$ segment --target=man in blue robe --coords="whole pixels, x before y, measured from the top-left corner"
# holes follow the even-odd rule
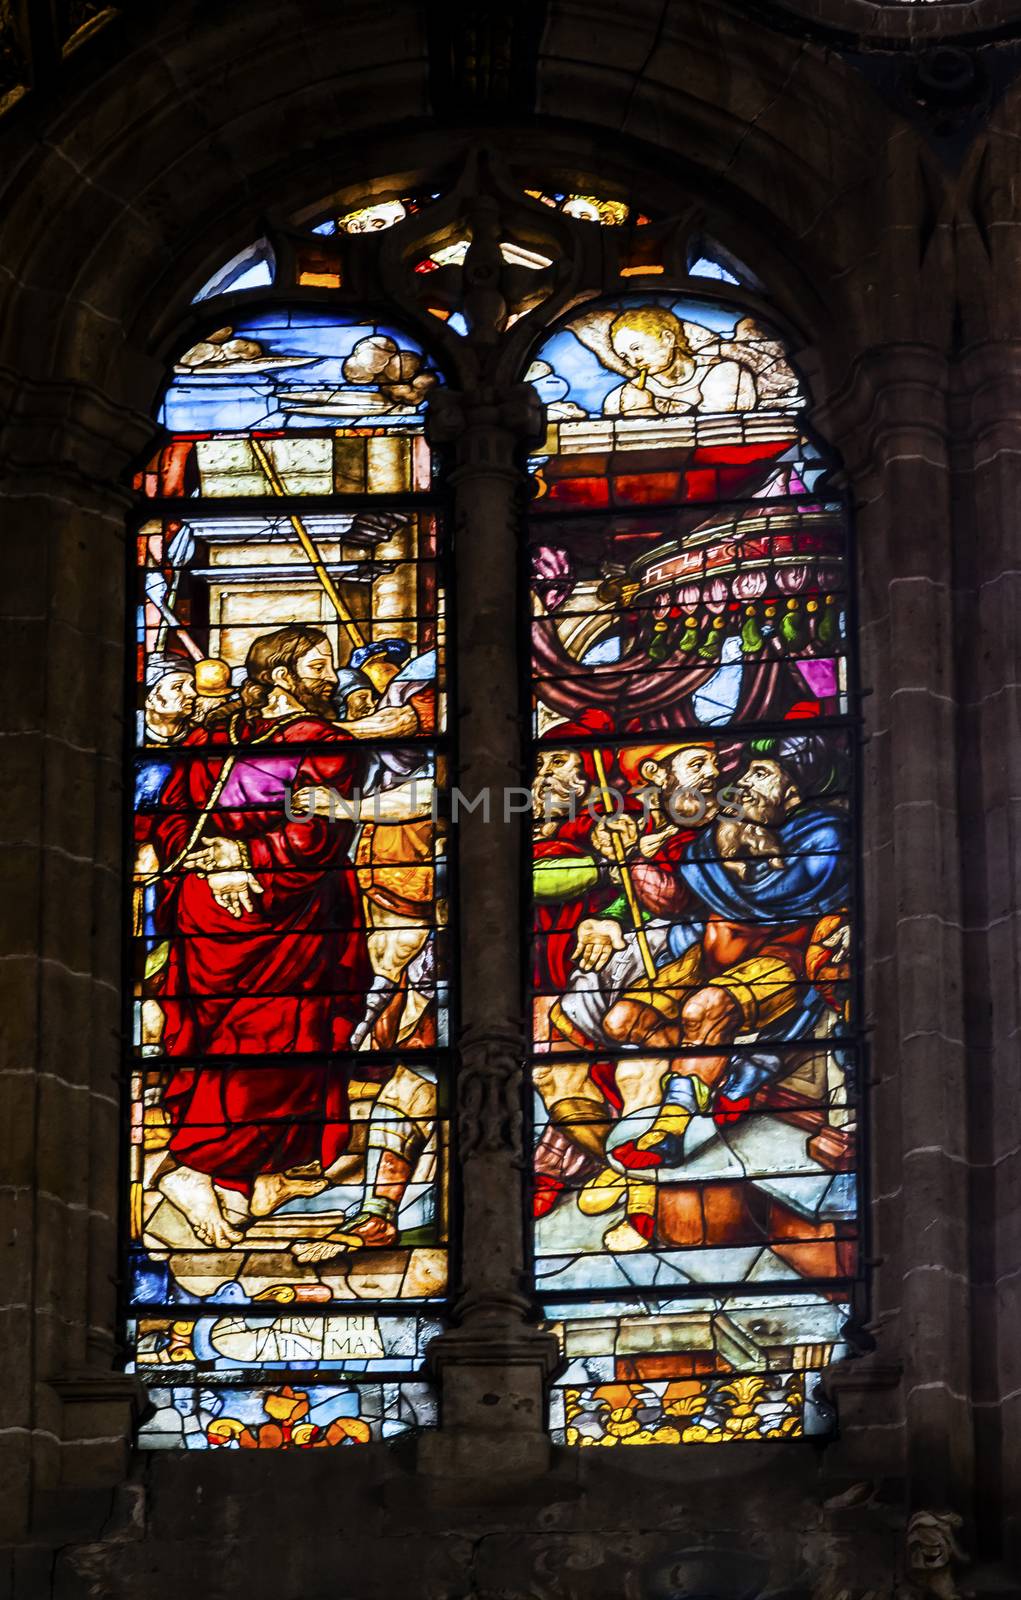
[[[815,733],[756,741],[736,786],[740,813],[695,836],[678,871],[709,913],[703,940],[657,973],[654,981],[631,989],[609,1012],[603,1028],[623,1045],[673,1050],[682,1045],[691,1053],[673,1059],[657,1116],[648,1133],[615,1146],[614,1161],[635,1175],[683,1163],[684,1134],[693,1116],[705,1113],[739,1115],[770,1072],[768,1052],[744,1060],[731,1054],[733,1041],[760,1042],[812,1037],[828,1003],[806,977],[806,955],[823,939],[833,962],[844,963],[849,942],[845,912],[849,900],[848,817],[843,801],[821,798],[838,786],[843,751]]]

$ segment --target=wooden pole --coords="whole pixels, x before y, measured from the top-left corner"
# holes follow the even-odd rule
[[[632,918],[646,977],[650,983],[654,981],[656,974],[655,964],[643,925],[641,911],[630,874],[622,842],[618,833],[610,829],[616,861],[619,868],[625,895]],[[592,752],[603,805],[609,816],[615,815],[605,768],[602,751],[595,747]]]
[[[327,571],[315,542],[296,513],[291,511],[288,518],[305,554],[336,612],[338,619],[356,648],[365,644],[364,637]],[[261,441],[251,434],[249,441],[256,459],[274,494],[286,498],[287,491]]]

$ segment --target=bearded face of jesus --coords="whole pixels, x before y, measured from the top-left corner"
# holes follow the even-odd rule
[[[293,668],[282,666],[275,668],[272,675],[274,680],[290,694],[309,712],[328,720],[335,716],[338,679],[331,647],[327,640],[314,645],[295,660]]]

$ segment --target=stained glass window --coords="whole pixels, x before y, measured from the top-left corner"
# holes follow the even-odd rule
[[[576,314],[541,344],[529,374],[547,405],[548,435],[532,463],[535,496],[529,521],[534,803],[532,981],[535,1287],[565,1355],[552,1403],[555,1438],[586,1446],[775,1438],[822,1429],[819,1370],[839,1353],[858,1264],[855,1132],[859,1083],[854,980],[854,730],[845,508],[827,487],[827,465],[803,421],[804,394],[781,341],[737,306],[708,299],[629,295]]]
[[[180,354],[162,409],[165,441],[137,480],[142,503],[134,544],[135,660],[128,1298],[131,1363],[148,1385],[153,1408],[140,1442],[153,1448],[319,1448],[392,1437],[430,1423],[435,1401],[421,1369],[446,1296],[448,1059],[446,843],[436,797],[447,781],[444,545],[422,412],[439,377],[423,348],[396,328],[337,312],[242,313]]]
[[[212,299],[223,294],[268,287],[274,282],[275,262],[273,250],[268,240],[260,239],[237,254],[210,278],[193,298],[194,303]]]
[[[689,275],[708,278],[727,283],[736,284],[740,281],[723,263],[714,257],[700,254],[692,262],[689,268]]]
[[[635,211],[626,201],[597,194],[560,191],[552,192],[529,187],[525,192],[530,197],[575,219],[609,227],[621,227],[630,222],[635,225],[646,225],[650,219],[644,212]]]
[[[476,220],[451,208],[420,220],[439,192],[399,187],[336,199],[235,255],[195,298],[225,297],[200,339],[179,353],[163,403],[163,443],[140,473],[133,576],[136,610],[127,1328],[131,1357],[153,1400],[141,1441],[152,1448],[321,1448],[399,1436],[436,1420],[426,1347],[444,1325],[448,1279],[451,931],[447,897],[446,549],[439,483],[423,420],[441,374],[410,331],[329,305],[327,292],[369,280],[381,259],[400,263],[419,314],[470,340],[463,272]],[[535,1298],[564,1355],[551,1404],[558,1441],[599,1446],[799,1436],[827,1426],[818,1375],[841,1351],[859,1272],[856,1134],[859,1064],[854,873],[856,705],[846,512],[805,418],[806,396],[782,339],[737,301],[757,280],[721,246],[587,185],[527,187],[521,205],[608,228],[601,255],[617,295],[575,309],[538,342],[524,374],[545,406],[546,434],[529,463],[531,762],[534,801],[529,1064]],[[506,330],[543,304],[563,243],[512,218],[492,234],[513,299]],[[684,295],[631,286],[687,272]],[[275,286],[275,310],[245,293]]]
[[[469,250],[470,240],[466,235],[438,248],[429,255],[422,258],[416,263],[415,270],[419,272],[429,272],[445,266],[462,266]],[[500,246],[501,257],[506,263],[535,271],[552,266],[552,258],[538,252],[510,242],[502,242]]]
[[[688,274],[693,277],[701,277],[758,290],[763,287],[750,269],[710,237],[693,240],[688,250]]]
[[[356,203],[338,207],[338,213],[315,225],[314,231],[323,235],[342,234],[354,235],[385,231],[415,214],[439,196],[435,192],[361,196]]]

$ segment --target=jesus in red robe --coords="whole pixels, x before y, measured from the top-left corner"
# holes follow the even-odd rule
[[[266,1214],[286,1199],[323,1188],[325,1172],[345,1150],[350,1135],[345,1068],[330,1057],[346,1048],[362,1015],[371,975],[357,876],[350,857],[354,821],[287,815],[284,796],[295,788],[318,785],[350,798],[361,783],[363,757],[355,740],[331,718],[337,675],[328,638],[318,629],[292,625],[258,639],[249,651],[240,707],[225,718],[190,735],[164,794],[155,837],[162,870],[156,925],[170,946],[157,997],[165,1015],[164,1048],[176,1064],[163,1096],[172,1131],[167,1151],[176,1164],[159,1179],[162,1192],[182,1211],[200,1240],[219,1249],[239,1244],[242,1236],[222,1208],[217,1189],[240,1192],[252,1216]],[[313,1166],[315,1176],[296,1175],[293,1169]],[[322,1061],[285,1061],[318,1054]],[[247,1066],[236,1058],[263,1057]]]

